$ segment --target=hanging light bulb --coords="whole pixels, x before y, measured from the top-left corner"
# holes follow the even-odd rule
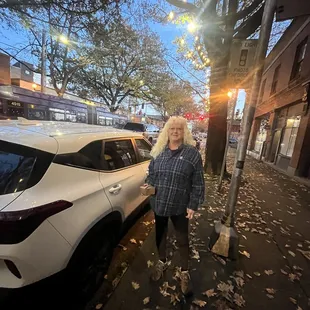
[[[169,21],[170,20],[173,20],[175,16],[174,12],[172,11],[171,11],[168,16]]]

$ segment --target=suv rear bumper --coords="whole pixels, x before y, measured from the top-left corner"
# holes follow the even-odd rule
[[[18,288],[38,281],[60,271],[66,267],[68,261],[72,251],[72,248],[69,244],[55,229],[48,220],[45,220],[28,238],[18,244],[6,245],[0,245],[0,288]],[[15,267],[20,275],[20,277],[16,276],[14,269],[8,267],[8,264],[4,261],[9,261],[11,266]]]

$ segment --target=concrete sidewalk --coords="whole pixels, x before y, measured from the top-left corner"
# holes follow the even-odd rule
[[[245,170],[244,181],[238,205],[236,225],[240,235],[240,257],[237,262],[226,261],[212,255],[207,248],[208,240],[214,225],[214,221],[220,217],[225,204],[228,187],[228,183],[224,183],[223,194],[216,193],[216,184],[214,179],[207,179],[207,203],[199,212],[191,224],[191,246],[193,254],[191,264],[195,296],[187,300],[181,297],[180,289],[177,281],[173,279],[178,261],[178,255],[174,255],[176,246],[172,234],[170,239],[168,252],[172,259],[172,263],[162,280],[157,283],[153,283],[149,281],[150,264],[156,261],[154,232],[151,233],[106,305],[103,310],[136,309],[197,309],[214,307],[214,309],[236,309],[240,308],[258,310],[265,309],[309,309],[310,285],[310,260],[306,256],[310,250],[310,193],[308,188],[279,173],[267,165],[248,157]],[[231,164],[234,158],[230,158]]]

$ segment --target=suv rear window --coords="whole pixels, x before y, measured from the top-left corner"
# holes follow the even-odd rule
[[[42,151],[21,145],[0,140],[0,195],[2,195],[19,192],[31,187],[39,182],[48,168],[54,156],[55,155]]]
[[[138,123],[128,123],[124,126],[124,130],[125,129],[138,132],[145,132],[145,128],[144,124]]]

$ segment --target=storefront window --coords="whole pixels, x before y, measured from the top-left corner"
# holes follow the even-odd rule
[[[264,119],[261,120],[260,128],[257,134],[254,148],[255,152],[260,153],[262,149],[263,145],[263,144],[266,140],[267,134],[267,130],[265,129],[267,124],[268,124],[268,120]]]
[[[77,115],[77,122],[82,123],[86,123],[86,113],[84,113],[78,112]]]
[[[29,108],[28,114],[28,118],[32,120],[45,120],[46,118],[46,112],[44,110],[30,109]]]
[[[98,116],[98,125],[106,126],[105,125],[105,117],[101,116]]]
[[[280,148],[280,154],[290,157],[292,156],[297,136],[298,130],[300,123],[300,116],[295,116],[297,117],[292,117],[288,119],[287,118],[286,126],[284,130],[282,141]]]
[[[48,109],[51,111],[51,120],[54,121],[64,121],[65,119],[65,111],[61,109],[53,108]]]
[[[66,121],[69,122],[76,122],[77,120],[77,119],[76,115],[74,111],[71,112],[67,110],[66,113]]]
[[[111,118],[106,118],[106,126],[112,126],[113,124],[113,119]]]

